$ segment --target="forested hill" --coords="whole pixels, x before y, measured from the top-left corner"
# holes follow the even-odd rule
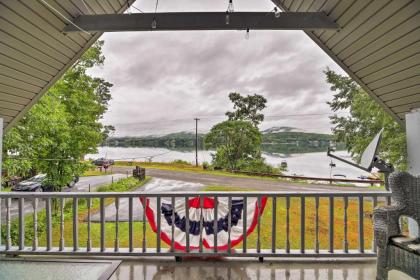
[[[296,129],[285,127],[275,127],[262,131],[263,141],[263,150],[269,152],[299,152],[322,151],[326,149],[332,139],[332,135],[315,133],[310,133],[298,131]],[[159,147],[171,149],[191,149],[195,147],[195,134],[191,132],[180,132],[159,136],[122,137],[114,137],[107,140],[103,145],[114,147]],[[198,137],[199,148],[202,149],[205,135],[200,133]]]

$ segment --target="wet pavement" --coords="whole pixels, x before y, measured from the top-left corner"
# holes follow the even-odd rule
[[[115,280],[154,279],[152,280],[169,279],[174,279],[178,280],[189,279],[207,280],[242,279],[255,279],[260,280],[271,279],[304,280],[373,280],[376,276],[376,265],[375,261],[334,260],[328,261],[309,261],[305,260],[283,261],[276,260],[274,261],[265,260],[264,263],[259,263],[255,260],[203,261],[185,261],[178,263],[172,259],[162,260],[140,259],[136,260],[124,261],[114,275],[110,279]],[[389,280],[405,280],[414,279],[396,271],[391,271],[389,275]]]
[[[154,178],[152,180],[143,186],[135,190],[136,191],[166,192],[171,191],[199,191],[203,189],[205,185],[198,183],[192,183],[180,181],[173,180],[169,180]],[[119,206],[119,221],[128,221],[129,217],[129,198],[121,198]],[[143,208],[141,204],[139,199],[133,199],[133,221],[143,221]],[[116,211],[115,204],[109,204],[105,209],[105,222],[115,222],[116,216]],[[100,222],[100,213],[98,212],[91,216],[91,222]]]
[[[99,187],[104,185],[109,184],[113,181],[115,182],[128,176],[125,174],[111,174],[109,175],[91,176],[81,177],[78,183],[72,188],[63,188],[62,191],[65,192],[88,192],[90,187],[90,191],[95,191],[95,189]],[[12,202],[10,214],[12,220],[18,217],[18,199],[12,199],[11,204]],[[33,213],[33,204],[31,199],[26,199],[24,202],[24,213]],[[6,213],[5,209],[6,207],[5,201],[3,200],[1,205],[2,209],[1,213],[1,217],[4,221]],[[39,199],[38,208],[38,212],[45,208],[45,202]]]

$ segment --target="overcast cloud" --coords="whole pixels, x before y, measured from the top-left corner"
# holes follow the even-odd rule
[[[202,119],[199,126],[201,131],[208,131],[213,124],[224,119],[224,113],[232,107],[227,97],[228,93],[234,91],[244,94],[263,94],[269,101],[264,112],[267,117],[261,128],[263,129],[274,126],[291,126],[307,131],[330,132],[329,116],[289,116],[299,114],[317,114],[330,112],[327,102],[332,96],[322,71],[327,67],[342,72],[336,64],[310,39],[301,31],[250,31],[250,40],[245,40],[245,31],[167,32],[137,32],[107,33],[101,37],[105,41],[104,54],[106,58],[104,67],[94,69],[93,74],[104,78],[113,84],[110,108],[104,119],[104,123],[115,125],[118,135],[134,135],[157,134],[194,129],[193,117],[198,117]],[[226,11],[227,1],[194,1],[186,0],[178,1],[160,0],[158,11]],[[270,11],[273,7],[270,1],[253,0],[234,1],[236,10]],[[154,10],[155,1],[138,1],[134,4],[141,9],[150,12]]]

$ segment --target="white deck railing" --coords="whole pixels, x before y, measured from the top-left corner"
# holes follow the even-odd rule
[[[305,257],[352,257],[375,256],[376,248],[372,230],[370,238],[372,241],[366,244],[365,219],[370,217],[366,207],[371,209],[377,205],[390,203],[390,192],[365,191],[365,192],[234,192],[175,192],[161,193],[140,192],[118,193],[0,193],[0,197],[3,201],[1,210],[3,238],[0,247],[0,254],[14,255],[25,254],[66,255],[163,256],[209,256],[254,257],[289,257],[294,256]],[[134,220],[135,203],[140,203],[139,198],[156,199],[158,206],[163,197],[175,205],[175,199],[187,199],[198,196],[203,201],[204,197],[217,198],[227,198],[231,206],[232,198],[243,198],[244,234],[246,229],[247,199],[256,198],[259,206],[263,197],[267,197],[266,211],[258,220],[253,236],[245,237],[239,246],[232,250],[204,249],[201,237],[198,250],[190,250],[189,235],[186,235],[186,251],[175,251],[173,241],[174,223],[172,223],[172,240],[170,246],[165,246],[159,237],[161,229],[161,209],[157,209],[157,234],[151,234],[146,222],[133,226],[138,222]],[[120,218],[120,202],[123,198],[128,201],[128,226],[123,227]],[[110,222],[106,215],[106,207],[114,207],[115,219]],[[229,213],[228,226],[228,248],[231,248],[231,216]],[[99,225],[92,230],[92,214],[99,215]],[[188,207],[186,207],[186,232],[189,232]],[[128,237],[127,246],[121,246],[121,236]],[[350,243],[349,234],[353,239],[357,229],[357,240]],[[106,227],[108,223],[113,224],[111,234]],[[216,203],[214,212],[216,222],[218,211]],[[145,211],[141,211],[142,220],[146,220]],[[200,233],[203,228],[203,218],[200,222]],[[214,234],[214,244],[217,245],[217,234]],[[65,231],[68,226],[72,227],[70,233]],[[354,223],[355,218],[357,222],[356,230]],[[336,247],[337,242],[342,245]],[[43,228],[40,232],[40,223]],[[214,228],[218,226],[215,221]],[[261,238],[264,233],[265,240]]]

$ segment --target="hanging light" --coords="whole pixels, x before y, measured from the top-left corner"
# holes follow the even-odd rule
[[[249,28],[247,28],[245,36],[245,39],[248,40],[250,36],[250,32]]]
[[[280,10],[276,7],[273,8],[275,9],[273,9],[275,17],[278,18],[282,15],[281,14]]]
[[[227,8],[228,12],[232,13],[233,12],[234,12],[233,0],[229,0],[228,9]]]
[[[156,29],[157,28],[157,24],[156,19],[154,16],[152,22],[151,27],[152,29]]]
[[[226,11],[225,21],[226,25],[229,25],[230,21],[230,16],[229,11]]]

